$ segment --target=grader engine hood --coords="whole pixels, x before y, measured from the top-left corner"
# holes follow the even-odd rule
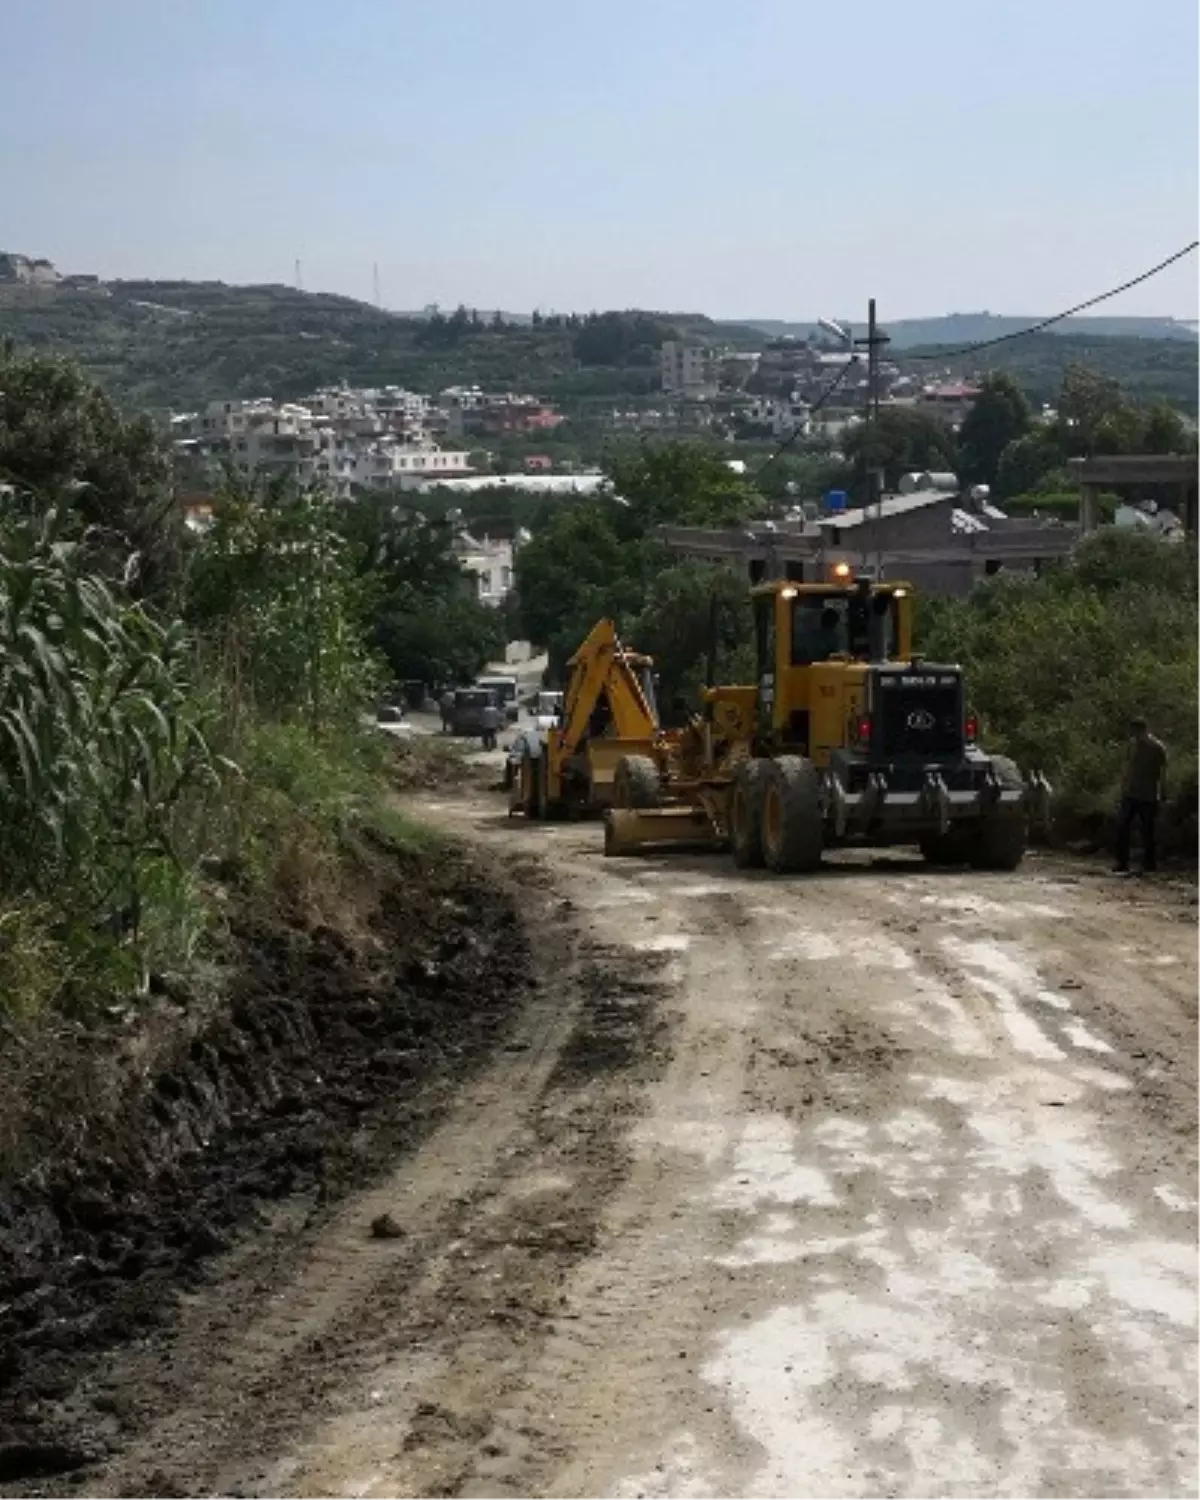
[[[868,685],[869,743],[871,750],[888,757],[913,757],[927,761],[961,756],[965,748],[963,686],[962,673],[956,666],[923,663],[872,667]]]

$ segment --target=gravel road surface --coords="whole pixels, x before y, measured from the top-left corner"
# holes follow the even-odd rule
[[[1111,879],[1087,866],[1036,857],[1011,877],[933,871],[906,857],[834,857],[816,877],[782,879],[736,872],[725,858],[683,855],[604,860],[596,824],[530,825],[504,817],[500,796],[474,791],[417,802],[419,816],[502,855],[527,893],[543,977],[505,1048],[422,1147],[267,1271],[244,1247],[188,1303],[158,1416],[99,1477],[107,1492],[380,1495],[1183,1495],[1196,1493],[1196,910],[1193,887]],[[386,1213],[398,1232],[371,1234]]]

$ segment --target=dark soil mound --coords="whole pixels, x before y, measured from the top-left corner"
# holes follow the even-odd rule
[[[97,1350],[137,1335],[170,1314],[175,1292],[268,1201],[309,1189],[320,1203],[359,1183],[429,1130],[452,1084],[490,1052],[519,1003],[531,971],[530,955],[508,896],[458,854],[441,851],[434,861],[364,851],[356,882],[373,893],[351,932],[309,924],[296,914],[245,915],[232,923],[239,965],[229,992],[219,1003],[161,998],[132,1023],[60,1029],[37,1078],[37,1104],[21,1124],[22,1158],[0,1177],[0,1483],[66,1472],[92,1459],[54,1427],[53,1403],[72,1389],[82,1361]],[[11,1055],[15,1041],[0,1051],[0,1070],[29,1063]]]

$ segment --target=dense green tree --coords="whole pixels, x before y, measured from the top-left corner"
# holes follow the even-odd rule
[[[519,610],[525,636],[543,647],[568,644],[571,636],[581,637],[599,615],[618,612],[618,607],[637,602],[644,563],[641,548],[622,541],[613,524],[615,508],[611,502],[585,502],[563,505],[515,556],[515,576]]]
[[[344,511],[343,530],[353,546],[361,586],[360,609],[368,641],[385,662],[395,681],[422,681],[431,686],[471,680],[486,663],[502,653],[507,636],[505,616],[479,599],[476,581],[453,553],[454,526],[444,517],[428,517],[402,508],[394,496],[369,496]]]
[[[742,522],[764,512],[763,497],[748,478],[734,472],[724,458],[696,444],[683,442],[643,446],[613,455],[605,466],[614,489],[625,503],[617,528],[622,536],[641,537],[658,524],[726,526]]]
[[[1004,499],[1032,492],[1040,488],[1049,476],[1062,469],[1064,456],[1055,432],[1048,427],[1039,426],[1006,445],[1000,456],[994,487],[997,498]]]
[[[885,489],[894,490],[904,472],[935,470],[956,471],[957,453],[954,436],[948,426],[936,416],[904,406],[884,406],[869,433],[866,424],[856,425],[847,432],[842,445],[844,454],[857,485],[861,486],[863,472],[867,469],[883,468]]]
[[[1141,434],[1141,450],[1147,454],[1174,454],[1195,451],[1196,435],[1194,431],[1189,433],[1178,412],[1161,402],[1156,402],[1146,412]]]
[[[175,501],[167,449],[153,425],[145,417],[129,417],[71,360],[18,350],[6,342],[0,346],[0,482],[13,485],[41,508],[56,507],[69,535],[90,528],[114,567],[129,568],[129,582],[142,594],[164,585],[177,568],[183,531],[181,512]]]
[[[746,582],[740,572],[722,564],[688,560],[663,568],[650,582],[645,603],[629,626],[629,637],[639,650],[653,655],[659,680],[660,711],[676,723],[680,716],[673,706],[682,700],[693,713],[698,707],[700,689],[708,682],[753,681],[753,622]]]
[[[963,421],[959,432],[960,478],[971,483],[996,484],[1001,457],[1007,447],[1024,436],[1029,429],[1031,418],[1029,403],[1020,388],[1010,375],[995,373],[984,378],[979,394]]]

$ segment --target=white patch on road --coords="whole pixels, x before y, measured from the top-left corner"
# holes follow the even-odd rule
[[[723,1124],[710,1120],[666,1119],[651,1116],[639,1122],[631,1132],[632,1140],[640,1147],[659,1148],[700,1157],[707,1166],[714,1166],[726,1151],[729,1141],[729,1132]]]
[[[1166,1184],[1159,1184],[1154,1189],[1155,1195],[1166,1207],[1175,1212],[1194,1212],[1197,1208],[1197,1201],[1188,1197],[1171,1186]]]
[[[1019,901],[1001,903],[981,895],[969,894],[927,894],[920,897],[921,904],[939,911],[970,918],[984,918],[989,920],[1008,921],[1031,918],[1054,919],[1063,917],[1062,909],[1048,904]],[[896,904],[909,906],[909,897],[894,894],[890,899]]]
[[[691,945],[691,938],[683,934],[664,934],[636,941],[633,945],[634,951],[676,953],[685,952]]]
[[[776,1116],[762,1116],[748,1120],[734,1149],[734,1170],[717,1188],[713,1199],[720,1207],[752,1209],[762,1202],[835,1206],[839,1201],[829,1177],[821,1170],[797,1162],[797,1130],[787,1119]]]
[[[665,1457],[644,1473],[626,1476],[610,1490],[616,1500],[634,1500],[638,1496],[648,1500],[663,1500],[667,1497],[682,1497],[709,1497],[719,1492],[713,1479],[705,1476],[699,1445],[693,1435],[685,1432],[675,1439]]]
[[[1063,1030],[1069,1041],[1077,1048],[1098,1053],[1111,1054],[1114,1049],[1102,1039],[1097,1037],[1080,1021],[1064,1022]]]
[[[1166,1241],[1144,1241],[1118,1247],[1091,1258],[1090,1265],[1103,1280],[1110,1296],[1133,1310],[1152,1313],[1185,1327],[1193,1327],[1197,1324],[1196,1273],[1195,1245]]]
[[[769,957],[774,961],[798,959],[808,962],[826,962],[836,959],[845,952],[844,947],[827,934],[801,931],[794,931],[781,935],[768,948]]]

